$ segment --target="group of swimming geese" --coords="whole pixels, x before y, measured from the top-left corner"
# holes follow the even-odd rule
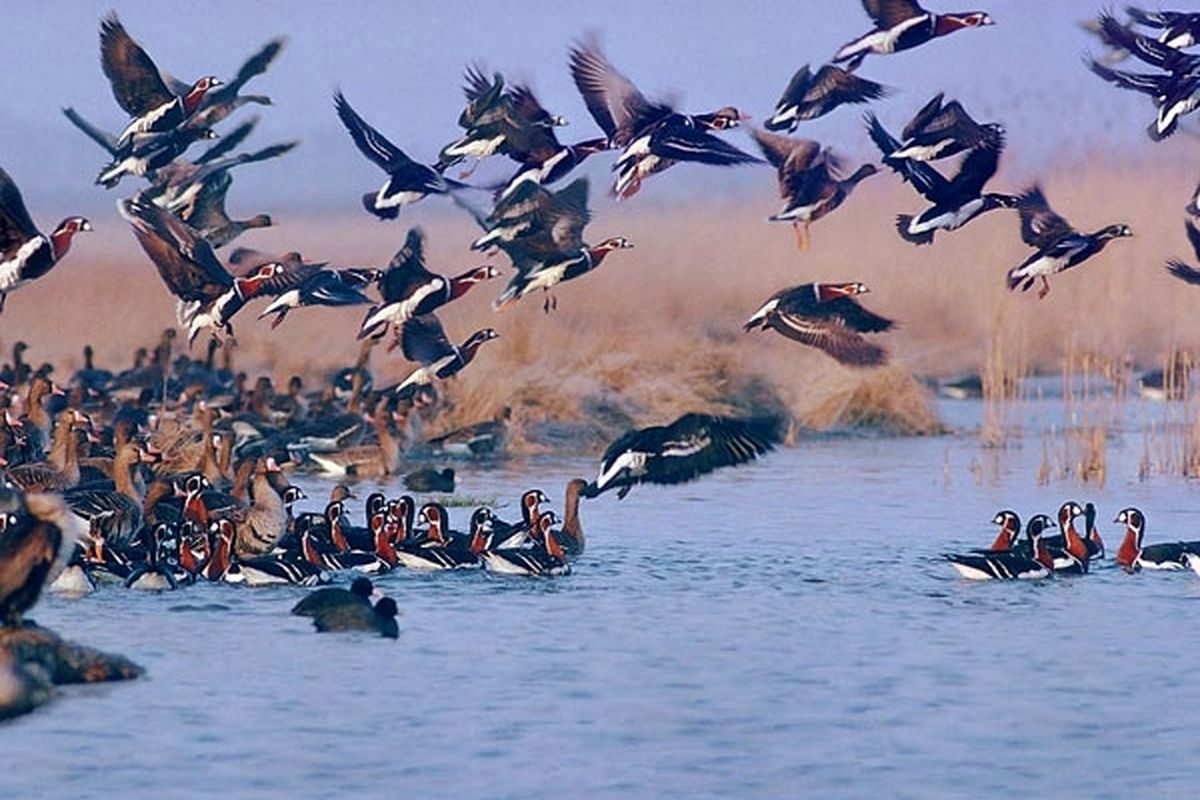
[[[1105,546],[1096,525],[1096,509],[1091,502],[1082,507],[1073,500],[1060,506],[1056,521],[1044,514],[1033,515],[1025,527],[1025,538],[1021,540],[1022,524],[1017,513],[1008,509],[997,513],[991,522],[1001,528],[991,547],[944,555],[959,575],[970,580],[994,580],[1042,579],[1056,575],[1080,575],[1089,572],[1091,562],[1105,558]],[[1120,511],[1113,521],[1125,526],[1124,536],[1114,559],[1116,564],[1126,571],[1191,569],[1200,575],[1200,540],[1144,544],[1145,516],[1138,508],[1130,507]],[[1074,521],[1082,516],[1085,520],[1084,531],[1077,531]],[[1056,527],[1062,530],[1060,534],[1050,535],[1046,532]]]

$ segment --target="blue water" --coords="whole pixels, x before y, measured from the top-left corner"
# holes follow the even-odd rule
[[[1186,684],[1196,658],[1200,579],[1191,573],[1126,575],[1108,565],[1083,578],[1013,584],[966,582],[936,557],[942,550],[988,544],[996,531],[987,522],[1001,506],[1051,513],[1066,498],[1095,501],[1111,553],[1121,532],[1108,522],[1124,504],[1141,505],[1149,520],[1147,539],[1199,538],[1192,488],[1178,477],[1136,481],[1142,442],[1130,435],[1109,444],[1109,481],[1103,490],[1063,481],[1040,487],[1034,479],[1042,445],[1032,436],[1001,452],[983,451],[970,434],[922,439],[838,437],[803,442],[752,465],[679,488],[638,487],[623,502],[607,495],[582,507],[589,546],[571,576],[555,580],[500,579],[482,574],[389,574],[378,581],[402,606],[400,641],[317,633],[287,610],[304,590],[200,586],[156,597],[110,588],[79,601],[48,597],[32,616],[79,641],[126,654],[148,668],[144,680],[67,690],[58,702],[0,730],[0,749],[10,766],[0,774],[0,797],[237,797],[706,798],[1195,797],[1196,718]],[[460,492],[514,502],[521,489],[540,485],[559,503],[566,479],[593,472],[591,460],[532,460],[489,472],[460,467]],[[974,413],[970,403],[946,408],[947,417]],[[455,524],[465,524],[468,509],[450,509]],[[315,509],[326,487],[309,483]]]

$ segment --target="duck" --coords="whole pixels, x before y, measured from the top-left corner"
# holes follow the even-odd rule
[[[46,460],[21,463],[10,467],[5,474],[5,479],[16,488],[25,491],[50,491],[61,492],[78,485],[81,475],[79,460],[79,434],[90,425],[90,419],[74,409],[67,409],[59,413],[54,427],[50,451]]]
[[[411,531],[407,540],[396,550],[399,565],[410,569],[433,570],[479,569],[482,565],[479,553],[483,545],[481,531],[473,530],[468,537],[450,532],[448,515],[443,505],[436,503],[426,503],[417,514],[418,522],[427,526],[420,536]]]
[[[1028,548],[1023,551],[1013,550],[991,553],[944,554],[944,558],[949,561],[955,570],[961,577],[971,580],[987,580],[1040,579],[1052,576],[1055,562],[1041,540],[1043,532],[1056,524],[1046,515],[1039,514],[1031,518],[1026,528]]]
[[[1061,506],[1058,512],[1058,521],[1062,534],[1043,538],[1044,544],[1053,552],[1059,550],[1069,551],[1073,558],[1080,561],[1090,561],[1103,558],[1104,554],[1103,542],[1095,526],[1096,512],[1095,505],[1089,502],[1082,507],[1072,501],[1068,501]],[[1073,520],[1082,515],[1085,519],[1084,531],[1080,532],[1075,529]],[[1060,556],[1055,552],[1056,562]]]
[[[64,492],[64,498],[73,513],[88,524],[90,537],[101,537],[110,547],[125,548],[131,546],[142,528],[144,519],[143,494],[136,483],[134,474],[142,463],[152,464],[161,461],[161,454],[148,450],[133,440],[122,445],[114,458],[112,484],[86,484],[73,487]]]
[[[892,155],[900,146],[898,141],[887,131],[872,113],[866,116],[870,136],[882,153],[884,163],[913,186],[932,206],[916,215],[901,214],[896,217],[896,229],[902,239],[916,245],[931,244],[938,230],[954,231],[981,215],[999,208],[1017,208],[1018,199],[1015,195],[983,191],[984,186],[995,175],[1004,144],[1003,136],[989,139],[971,151],[963,161],[954,177],[948,180],[934,167],[926,163]]]
[[[1151,95],[1157,109],[1156,119],[1146,131],[1152,140],[1160,141],[1173,134],[1182,118],[1200,107],[1200,56],[1189,55],[1149,37],[1138,34],[1105,12],[1099,16],[1101,37],[1109,45],[1126,51],[1143,62],[1164,70],[1163,75],[1125,72],[1109,68],[1092,60],[1089,65],[1092,71],[1103,79],[1120,87]]]
[[[209,91],[224,84],[218,77],[209,75],[196,80],[184,93],[175,93],[168,87],[155,63],[146,52],[128,33],[113,11],[102,20],[100,31],[101,61],[104,73],[110,83],[115,100],[132,118],[116,140],[118,149],[127,146],[135,135],[175,130],[197,111]]]
[[[877,26],[866,34],[842,46],[833,57],[834,63],[848,62],[848,68],[856,68],[868,54],[889,54],[906,50],[922,45],[932,40],[961,30],[993,25],[994,21],[986,12],[976,11],[939,14],[927,11],[915,0],[863,0],[863,8]]]
[[[506,523],[492,515],[488,518],[485,546],[487,550],[519,549],[532,547],[534,541],[533,537],[538,520],[541,514],[541,505],[549,503],[549,499],[541,489],[531,489],[524,492],[520,499],[521,521],[516,523]]]
[[[466,184],[446,177],[437,169],[415,161],[364,120],[352,107],[340,91],[334,95],[335,110],[359,151],[369,160],[388,174],[388,179],[377,192],[363,194],[362,204],[368,212],[383,220],[396,219],[403,207],[419,201],[430,195],[444,195],[470,187]]]
[[[516,271],[502,292],[493,303],[493,310],[500,311],[507,309],[524,297],[538,290],[548,292],[560,283],[578,278],[598,268],[611,251],[633,249],[634,244],[622,236],[610,237],[591,247],[583,240],[583,231],[591,217],[587,207],[588,183],[587,178],[580,178],[555,194],[537,184],[526,184],[520,192],[513,193],[507,202],[530,210],[523,214],[518,233],[491,240],[509,256]],[[552,298],[548,297],[542,306],[544,311],[550,311]]]
[[[421,228],[414,227],[408,231],[404,245],[394,256],[376,281],[383,301],[370,308],[361,325],[357,336],[359,340],[384,336],[390,326],[395,326],[396,337],[389,349],[394,349],[399,339],[399,327],[412,318],[433,312],[448,303],[463,296],[476,285],[500,276],[499,270],[490,265],[481,265],[453,277],[447,277],[433,273],[427,268],[424,255],[425,236]]]
[[[396,639],[400,636],[396,619],[398,608],[394,600],[388,597],[383,597],[377,601],[375,605],[345,604],[323,610],[313,615],[313,624],[318,632],[360,631],[378,633],[381,637]]]
[[[988,555],[1016,550],[1022,528],[1020,516],[1014,511],[1010,510],[1002,510],[993,517],[992,524],[1000,526],[1000,530],[990,547],[983,549],[971,549],[969,553]]]
[[[491,419],[457,428],[443,434],[426,439],[424,444],[431,452],[457,456],[489,456],[498,454],[504,450],[508,439],[508,430],[512,416],[512,408],[506,405],[500,408]]]
[[[273,315],[270,326],[272,330],[281,324],[291,309],[316,306],[335,307],[371,304],[371,299],[364,294],[363,289],[374,281],[373,270],[350,269],[320,269],[304,280],[296,287],[282,293],[267,306],[258,316],[260,320]]]
[[[405,489],[415,492],[428,493],[432,492],[453,493],[455,489],[455,469],[446,467],[440,470],[429,468],[421,469],[408,473],[404,478]]]
[[[94,182],[108,189],[114,188],[125,175],[153,178],[157,170],[172,163],[198,141],[215,139],[219,137],[211,128],[195,127],[185,127],[158,133],[136,134],[125,151],[118,151],[111,162],[103,167]]]
[[[1153,570],[1180,570],[1186,568],[1188,564],[1185,558],[1187,554],[1200,554],[1200,541],[1188,541],[1170,542],[1147,545],[1143,543],[1146,524],[1144,514],[1136,507],[1127,507],[1118,513],[1113,522],[1126,525],[1125,535],[1114,559],[1117,564],[1127,572],[1135,572],[1142,569]]]
[[[432,384],[436,380],[444,380],[455,375],[471,363],[481,345],[500,337],[493,328],[480,329],[469,336],[461,345],[455,346],[448,339],[440,321],[435,314],[429,313],[406,321],[401,329],[401,349],[406,358],[421,365],[408,374],[392,391],[393,396],[402,399],[412,396],[418,387]]]
[[[236,557],[233,551],[236,534],[233,522],[228,519],[220,519],[209,523],[209,537],[213,541],[212,554],[207,569],[208,580],[245,584],[249,586],[285,585],[313,586],[330,583],[330,575],[320,568],[300,559],[290,558],[283,554],[274,554],[249,557]]]
[[[826,216],[842,205],[860,181],[879,172],[876,166],[869,163],[862,165],[845,179],[841,178],[841,162],[829,150],[813,140],[792,138],[752,128],[750,132],[769,163],[777,169],[780,195],[784,202],[779,212],[767,218],[771,222],[791,222],[795,232],[798,248],[805,251],[809,245],[809,230],[812,223]]]
[[[611,191],[618,200],[627,200],[637,193],[645,179],[681,161],[688,161],[721,166],[757,163],[758,159],[712,135],[711,131],[723,131],[738,126],[744,115],[730,105],[706,114],[684,115],[662,102],[651,103],[631,81],[613,67],[593,37],[571,47],[569,62],[572,77],[597,125],[603,130],[612,148],[623,148],[613,169],[617,174]]]
[[[8,294],[44,276],[67,255],[75,234],[92,230],[90,222],[82,216],[69,216],[62,221],[49,236],[40,233],[30,217],[18,188],[10,175],[0,167],[0,312],[2,312]]]
[[[236,109],[250,103],[266,106],[274,105],[271,98],[263,95],[242,95],[241,90],[251,79],[265,73],[284,48],[286,44],[286,38],[280,37],[268,41],[246,59],[232,79],[206,93],[198,111],[193,116],[188,124],[212,125],[226,118]]]
[[[1106,554],[1103,540],[1096,526],[1097,511],[1093,503],[1089,502],[1084,505],[1085,527],[1085,537],[1089,550],[1090,556],[1093,560],[1105,558]]]
[[[482,556],[484,568],[489,572],[497,574],[552,577],[570,574],[571,568],[564,550],[552,533],[551,528],[556,519],[553,512],[544,512],[537,519],[534,529],[536,536],[534,547],[524,549],[483,550]]]
[[[341,477],[378,477],[395,474],[400,471],[401,449],[400,443],[392,432],[388,421],[402,419],[397,413],[388,411],[386,401],[378,400],[368,418],[376,434],[378,444],[363,444],[325,453],[309,452],[308,457],[324,474]]]
[[[264,265],[250,276],[235,278],[218,259],[209,243],[196,232],[167,211],[136,197],[120,203],[120,210],[132,226],[135,236],[150,259],[155,265],[163,282],[177,299],[177,322],[188,331],[189,347],[204,328],[211,328],[215,339],[219,330],[233,336],[231,319],[250,299],[265,295],[276,296],[296,286],[300,279],[298,273],[286,270],[279,262]]]
[[[153,527],[150,541],[147,546],[147,559],[133,568],[125,582],[125,588],[146,591],[170,591],[178,588],[178,581],[174,571],[165,556],[164,548],[172,537],[178,539],[178,531],[172,531],[167,523],[161,523]]]
[[[579,516],[579,504],[588,486],[588,482],[580,477],[568,481],[565,491],[564,514],[561,526],[557,531],[551,530],[544,534],[552,538],[563,553],[563,557],[570,560],[583,554],[586,543],[586,537]]]
[[[370,579],[364,576],[359,576],[352,581],[348,590],[340,587],[323,587],[309,593],[292,607],[291,611],[293,615],[313,617],[320,613],[345,605],[361,605],[370,606],[371,600],[376,590]]]
[[[618,498],[622,500],[636,483],[673,484],[687,482],[720,468],[746,463],[774,449],[783,439],[782,419],[771,416],[739,417],[693,413],[687,413],[668,425],[629,430],[610,445],[603,455],[598,477],[582,491],[582,495],[591,498],[614,488],[618,489]]]
[[[328,545],[318,546],[314,529],[310,525],[300,532],[300,558],[323,571],[340,572],[352,569],[369,574],[385,572],[393,566],[386,559],[382,559],[371,551],[357,551]]]
[[[1020,195],[1016,204],[1021,220],[1021,235],[1024,242],[1037,250],[1023,262],[1007,272],[1008,289],[1027,291],[1038,278],[1042,284],[1038,294],[1039,299],[1044,298],[1049,291],[1048,277],[1076,266],[1102,251],[1110,240],[1133,236],[1133,230],[1126,224],[1109,225],[1091,234],[1079,233],[1063,218],[1051,209],[1040,186],[1035,184]]]
[[[234,526],[236,534],[234,541],[235,555],[243,560],[265,555],[273,550],[286,530],[287,517],[282,494],[285,487],[278,486],[276,479],[280,476],[280,468],[272,456],[255,460],[250,486],[253,503],[247,507],[235,509],[223,519]]]
[[[1159,11],[1149,11],[1133,6],[1126,6],[1125,10],[1133,22],[1139,25],[1160,30],[1157,38],[1158,42],[1174,49],[1185,49],[1194,46],[1200,36],[1200,13],[1195,12]]]
[[[822,65],[814,75],[807,63],[795,72],[777,103],[773,115],[763,123],[766,130],[793,133],[801,122],[814,120],[831,112],[841,105],[851,103],[863,103],[886,97],[894,91],[890,87],[859,77],[851,70],[832,64]]]
[[[886,332],[894,327],[895,323],[862,307],[855,298],[870,291],[862,282],[842,283],[810,283],[782,290],[771,296],[743,325],[745,332],[772,329],[789,339],[820,349],[842,364],[859,367],[878,366],[887,363],[888,355],[885,349],[864,339],[861,334]]]
[[[1091,555],[1087,540],[1080,536],[1074,526],[1074,519],[1083,515],[1083,508],[1073,501],[1069,501],[1062,504],[1058,512],[1058,526],[1062,533],[1054,537],[1042,537],[1043,545],[1050,551],[1054,564],[1055,574],[1087,574]]]
[[[59,495],[43,493],[25,493],[9,488],[0,488],[0,626],[20,626],[25,612],[35,605],[44,587],[53,582],[66,565],[82,532],[80,524],[73,519]]]
[[[442,148],[435,169],[440,171],[469,157],[482,160],[502,150],[507,136],[517,122],[509,94],[505,90],[504,76],[496,72],[489,81],[476,69],[468,69],[463,89],[467,104],[459,117],[458,124],[466,133]]]

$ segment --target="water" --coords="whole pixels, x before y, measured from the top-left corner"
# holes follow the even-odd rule
[[[920,439],[838,437],[802,442],[759,463],[678,488],[637,487],[624,502],[607,495],[582,507],[589,543],[572,576],[556,580],[501,579],[481,574],[390,574],[377,581],[402,607],[400,642],[349,635],[319,635],[287,610],[305,590],[200,586],[157,597],[109,588],[79,602],[47,597],[33,616],[74,639],[131,656],[148,670],[134,683],[68,689],[58,702],[0,730],[0,748],[11,765],[0,776],[0,797],[118,797],[145,790],[176,797],[290,798],[304,796],[538,798],[1015,797],[1192,797],[1195,718],[1184,682],[1194,662],[1200,579],[1189,573],[1126,575],[1108,564],[1083,578],[1013,584],[963,582],[936,555],[946,549],[986,545],[996,532],[987,522],[1000,507],[1053,512],[1066,497],[1096,502],[1110,554],[1121,532],[1108,522],[1124,504],[1141,505],[1148,515],[1148,541],[1199,536],[1191,488],[1178,478],[1133,482],[1142,444],[1128,435],[1109,445],[1110,481],[1103,491],[1064,482],[1041,488],[1034,479],[1042,448],[1034,437],[996,456],[980,450],[970,435]],[[514,502],[521,489],[541,485],[559,504],[566,479],[593,472],[591,460],[534,460],[487,472],[460,468],[460,492]],[[978,404],[946,405],[946,418],[970,423]],[[468,509],[450,509],[455,525],[465,524]],[[309,484],[314,508],[327,488]]]

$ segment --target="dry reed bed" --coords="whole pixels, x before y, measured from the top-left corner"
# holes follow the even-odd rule
[[[726,207],[664,209],[647,196],[619,208],[601,199],[588,238],[625,234],[637,249],[614,254],[597,273],[560,288],[558,310],[546,315],[536,297],[499,316],[489,308],[501,282],[477,289],[441,315],[452,339],[489,324],[502,333],[447,392],[455,405],[445,425],[490,414],[501,403],[514,401],[525,421],[580,418],[594,408],[610,409],[614,423],[661,421],[685,410],[754,411],[785,409],[813,428],[858,422],[916,434],[940,430],[926,393],[909,373],[939,375],[979,370],[996,388],[1015,375],[1060,369],[1073,352],[1097,353],[1113,361],[1156,363],[1173,347],[1198,344],[1188,321],[1200,297],[1161,269],[1165,256],[1190,256],[1181,218],[1193,176],[1160,166],[1138,165],[1051,174],[1043,181],[1054,207],[1084,231],[1118,221],[1131,223],[1136,238],[1116,242],[1092,263],[1054,279],[1047,300],[1006,293],[1003,273],[1031,252],[1020,242],[1016,214],[1000,210],[924,249],[904,244],[893,231],[894,214],[919,210],[920,202],[891,176],[872,178],[835,214],[813,227],[813,248],[799,254],[787,227],[762,222],[777,202],[768,194]],[[135,347],[152,342],[173,320],[173,302],[119,218],[96,220],[100,233],[81,239],[67,262],[39,284],[13,295],[0,321],[0,347],[22,338],[31,343],[30,359],[78,367],[83,343],[93,342],[100,366],[124,367]],[[813,280],[863,280],[872,287],[865,304],[902,324],[888,337],[895,368],[851,372],[818,353],[771,334],[744,334],[739,325],[768,295],[783,287]],[[296,219],[280,212],[278,228],[244,236],[243,243],[267,250],[301,249],[308,257],[348,264],[382,264],[398,246],[409,224],[422,224],[428,232],[429,263],[440,272],[458,272],[483,261],[465,247],[476,231],[466,217],[433,207],[389,225],[361,217]],[[360,310],[301,310],[274,332],[253,319],[259,302],[238,317],[238,367],[284,379],[297,372],[312,381],[354,359]],[[400,378],[410,367],[400,356],[376,351],[372,365],[382,382]]]

